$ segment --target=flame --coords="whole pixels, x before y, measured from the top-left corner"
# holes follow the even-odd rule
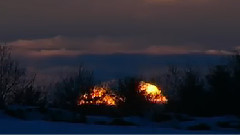
[[[101,105],[116,106],[118,102],[123,101],[124,101],[124,99],[120,97],[119,97],[106,88],[100,87],[94,87],[94,89],[90,91],[90,94],[85,94],[81,96],[80,97],[80,101],[79,99],[78,105],[90,104],[95,105]]]
[[[149,83],[145,83],[144,81],[141,81],[139,85],[139,93],[143,94],[147,100],[153,103],[162,104],[167,102],[168,101],[166,97],[162,95],[160,88],[159,90],[158,87],[154,85]]]

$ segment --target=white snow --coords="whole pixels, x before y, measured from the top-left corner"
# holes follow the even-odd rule
[[[125,117],[124,120],[131,122],[137,123],[137,126],[121,126],[99,125],[95,125],[94,122],[99,121],[103,121],[110,122],[113,118],[106,117],[100,116],[87,116],[88,123],[77,123],[57,122],[53,122],[34,119],[32,120],[23,120],[11,117],[6,114],[2,111],[0,111],[0,134],[7,133],[20,133],[25,134],[29,133],[48,134],[58,134],[63,133],[68,134],[72,133],[79,134],[96,134],[94,133],[103,134],[111,133],[120,134],[156,134],[154,133],[163,134],[170,133],[174,134],[197,133],[206,133],[210,134],[217,133],[240,133],[240,131],[235,129],[221,129],[216,126],[215,122],[219,121],[223,121],[236,120],[236,118],[232,116],[217,117],[209,118],[196,118],[196,121],[181,122],[177,122],[174,120],[166,122],[156,123],[150,121],[146,119],[137,117]],[[206,131],[195,131],[183,129],[188,126],[196,124],[198,123],[205,123],[209,124],[212,128],[212,130]],[[177,126],[180,129],[176,129]]]

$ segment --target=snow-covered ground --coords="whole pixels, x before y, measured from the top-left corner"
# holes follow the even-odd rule
[[[133,117],[125,117],[124,120],[138,124],[135,126],[123,126],[101,125],[97,125],[94,123],[99,121],[106,122],[110,122],[113,118],[106,117],[100,116],[87,116],[87,123],[77,123],[57,122],[53,122],[40,120],[36,119],[28,120],[23,120],[9,116],[2,111],[0,111],[0,134],[7,133],[24,133],[22,134],[31,133],[52,134],[56,133],[58,134],[62,133],[91,134],[96,134],[94,133],[103,134],[111,133],[120,134],[135,134],[133,133],[142,134],[152,134],[156,133],[160,134],[173,133],[171,134],[180,133],[182,134],[187,133],[240,133],[240,130],[235,129],[231,128],[221,128],[217,127],[216,122],[223,121],[235,121],[240,119],[233,116],[216,117],[210,118],[197,118],[193,121],[188,121],[182,122],[175,120],[164,122],[156,123],[149,120],[145,118]],[[211,127],[211,130],[204,130],[200,131],[194,130],[187,130],[186,127],[198,124],[200,123],[205,123]]]

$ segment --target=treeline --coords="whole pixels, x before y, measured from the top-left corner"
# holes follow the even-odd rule
[[[4,108],[6,105],[13,104],[35,105],[40,102],[41,91],[34,86],[35,78],[35,74],[29,75],[31,74],[27,74],[26,69],[20,66],[17,61],[12,58],[11,52],[11,48],[4,46],[0,46],[0,108]]]
[[[231,114],[240,115],[240,108],[236,106],[240,103],[240,57],[239,53],[234,54],[236,55],[231,56],[227,64],[219,65],[210,68],[207,75],[201,75],[200,72],[194,70],[190,68],[186,69],[179,69],[176,67],[171,68],[168,72],[168,77],[171,78],[169,82],[173,88],[172,88],[175,93],[173,96],[169,95],[169,102],[167,106],[168,111],[172,111],[186,113],[194,115],[206,116],[209,115],[218,115]]]
[[[155,84],[159,84],[163,90],[164,95],[166,95],[168,99],[168,104],[157,106],[149,103],[143,96],[136,92],[140,81],[144,80],[144,78],[136,77],[130,77],[118,79],[113,86],[118,94],[125,97],[125,101],[119,105],[117,113],[124,115],[142,115],[153,108],[161,108],[162,111],[169,112],[184,113],[192,115],[205,116],[220,115],[229,114],[240,115],[240,109],[237,107],[240,102],[239,93],[240,95],[240,57],[239,53],[237,53],[231,57],[227,64],[218,65],[211,67],[206,75],[202,75],[200,71],[195,70],[192,68],[180,68],[176,66],[170,66],[165,74],[160,78],[153,78],[151,82]],[[26,71],[26,68],[21,67],[11,56],[11,49],[5,46],[1,46],[0,51],[0,107],[3,108],[9,105],[14,104],[47,107],[57,107],[77,111],[81,111],[81,108],[77,104],[80,95],[83,94],[91,89],[97,84],[93,72],[81,66],[75,74],[64,78],[58,82],[46,87],[35,85],[36,74],[29,75]],[[107,106],[102,108],[107,109]]]

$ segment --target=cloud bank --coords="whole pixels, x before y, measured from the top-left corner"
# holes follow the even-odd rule
[[[123,53],[168,54],[185,54],[194,52],[213,53],[213,52],[224,53],[234,49],[240,45],[240,20],[239,16],[240,8],[240,0],[130,0],[90,0],[53,0],[49,1],[45,0],[9,0],[7,1],[0,1],[0,30],[0,40],[16,45],[21,52],[25,50],[28,54],[36,56],[61,55],[101,54]]]

